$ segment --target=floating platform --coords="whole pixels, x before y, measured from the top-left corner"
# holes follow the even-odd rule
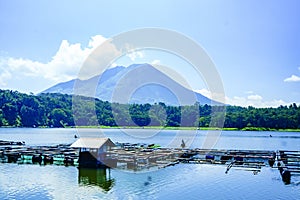
[[[22,142],[8,141],[0,140],[0,146],[11,145],[25,145],[25,143],[23,140]]]
[[[162,168],[180,163],[214,164],[224,164],[228,165],[234,161],[234,165],[254,165],[261,166],[270,165],[270,161],[275,160],[276,155],[275,151],[238,150],[198,149],[166,148],[152,148],[153,145],[145,145],[127,144],[118,143],[118,145],[106,152],[106,156],[107,160],[116,161],[113,167],[117,168],[133,170],[141,170],[153,168],[153,167]],[[4,145],[0,146],[0,158],[2,162],[16,162],[20,163],[24,162],[28,163],[32,162],[33,163],[51,164],[78,165],[79,153],[78,148],[73,148],[68,144],[59,144],[61,145],[49,146],[36,146],[14,145]],[[103,161],[110,168],[110,163]]]
[[[0,145],[0,162],[6,162],[11,163],[13,162],[21,164],[32,164],[37,163],[42,164],[46,164],[69,165],[76,165],[78,157],[78,150],[70,147],[70,145],[60,144],[61,145],[49,146],[36,146],[14,145]]]
[[[135,171],[139,171],[163,168],[176,165],[180,163],[189,164],[204,164],[225,165],[224,173],[229,173],[232,168],[252,171],[255,175],[259,173],[262,167],[267,167],[278,168],[283,180],[286,184],[290,183],[291,176],[294,174],[300,174],[300,151],[276,150],[278,151],[256,150],[237,150],[215,149],[201,149],[197,148],[193,149],[173,148],[153,148],[153,145],[141,145],[125,143],[117,143],[116,146],[105,152],[105,159],[100,162],[105,165],[104,167],[121,169]],[[28,146],[19,143],[3,141],[0,146],[0,162],[8,163],[31,164],[50,164],[70,166],[79,166],[80,153],[78,148],[71,147],[71,144],[63,144],[52,146]]]
[[[283,182],[285,182],[285,184],[290,184],[292,175],[296,174],[300,174],[300,151],[281,150],[279,151],[277,151],[277,167],[281,175]]]

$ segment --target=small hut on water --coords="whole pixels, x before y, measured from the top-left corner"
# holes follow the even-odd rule
[[[112,167],[116,167],[117,161],[108,156],[108,151],[112,149],[111,148],[117,146],[108,138],[80,138],[70,146],[73,148],[79,148],[79,167],[107,167],[105,166]]]

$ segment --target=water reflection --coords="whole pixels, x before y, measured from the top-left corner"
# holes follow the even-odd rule
[[[80,185],[91,186],[98,186],[102,188],[104,190],[103,191],[107,192],[113,187],[115,180],[111,178],[111,173],[109,168],[101,168],[97,169],[87,168],[78,168],[79,171],[78,176],[78,181]]]

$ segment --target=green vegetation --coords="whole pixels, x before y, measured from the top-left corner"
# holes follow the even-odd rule
[[[188,106],[168,106],[162,103],[152,105],[148,104],[125,104],[111,103],[88,97],[77,96],[73,100],[71,95],[59,94],[51,94],[29,95],[7,90],[0,90],[0,127],[72,127],[76,126],[85,127],[99,127],[103,128],[112,127],[131,127],[177,129],[196,129],[196,127],[201,127],[201,129],[216,129],[209,126],[222,127],[211,123],[211,114],[212,110],[216,110],[214,116],[222,118],[217,112],[222,111],[221,107],[196,104]],[[293,104],[289,106],[281,106],[277,108],[262,108],[230,106],[226,106],[226,115],[224,125],[224,130],[282,130],[292,130],[300,129],[300,106]]]

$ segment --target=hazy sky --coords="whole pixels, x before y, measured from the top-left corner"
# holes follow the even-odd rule
[[[70,80],[76,77],[85,58],[104,40],[120,33],[139,28],[150,27],[155,27],[173,30],[188,36],[204,48],[214,62],[223,82],[228,103],[243,106],[253,105],[259,107],[277,106],[281,104],[300,103],[300,1],[295,0],[279,1],[254,0],[244,1],[201,1],[197,0],[193,1],[160,0],[156,1],[71,1],[16,1],[0,0],[0,88],[20,91],[37,93],[59,82]],[[139,52],[115,63],[119,65],[125,65],[147,61],[164,63],[169,57],[149,52]],[[207,89],[201,84],[195,84],[195,89],[207,94]]]

